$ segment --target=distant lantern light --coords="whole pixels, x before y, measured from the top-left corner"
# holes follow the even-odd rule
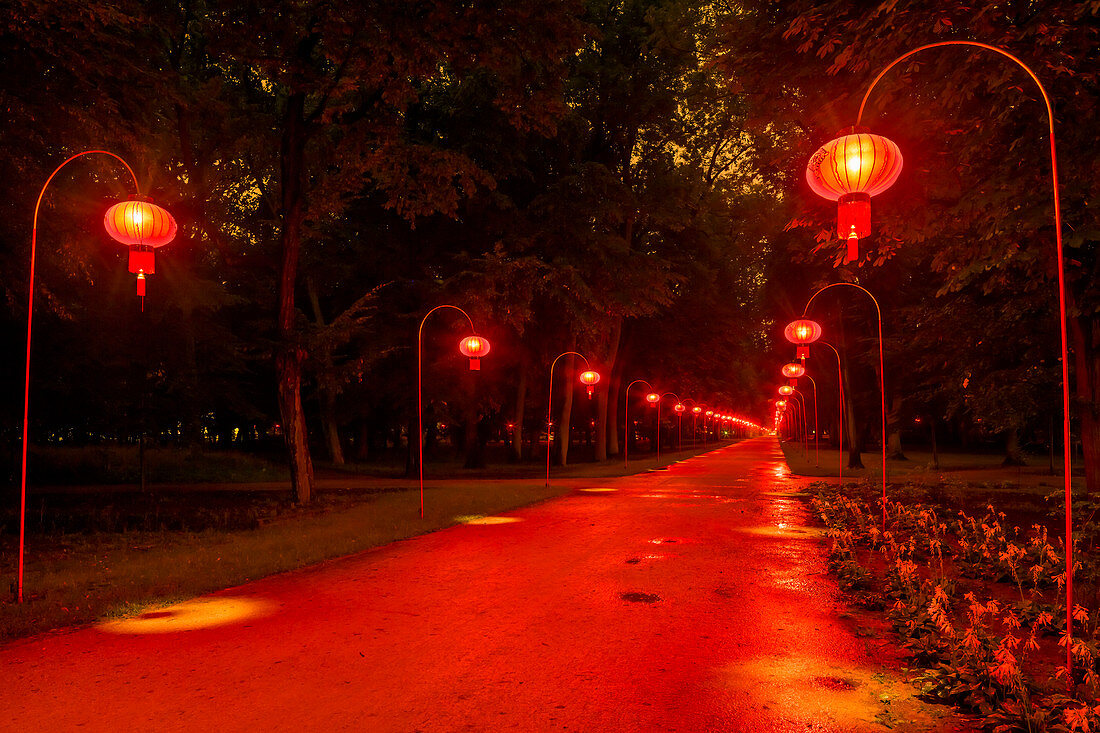
[[[796,358],[804,360],[808,357],[808,345],[818,340],[822,334],[822,327],[814,321],[807,319],[797,319],[786,326],[784,333],[787,340],[797,346]]]
[[[807,163],[806,178],[812,190],[823,197],[838,202],[837,226],[838,236],[848,241],[846,262],[858,260],[858,240],[871,235],[870,198],[888,189],[897,179],[902,169],[903,157],[897,145],[883,136],[852,128],[819,148]]]
[[[600,375],[597,371],[589,370],[582,372],[579,378],[582,384],[586,386],[588,399],[589,399],[593,396],[594,385],[600,381]]]
[[[652,405],[656,405],[660,399],[660,395],[653,393],[649,393],[646,396],[646,401]]]
[[[686,407],[682,403],[678,403],[674,406],[674,410],[678,413],[682,414],[685,411]]]
[[[698,406],[694,406],[692,409],[693,414],[697,415],[703,412],[702,408]]]
[[[472,371],[480,370],[480,359],[489,353],[491,347],[489,341],[481,336],[473,335],[460,340],[459,349],[462,354],[470,359],[469,368]]]
[[[167,210],[146,200],[135,198],[110,207],[104,217],[104,227],[112,238],[129,248],[128,270],[136,275],[136,292],[143,300],[146,293],[146,276],[155,273],[154,250],[171,242],[177,234],[177,223]]]
[[[788,396],[794,392],[794,388],[789,385],[783,385],[778,388],[779,395]]]
[[[707,410],[705,414],[707,417],[711,417],[714,415],[714,411],[712,410]]]

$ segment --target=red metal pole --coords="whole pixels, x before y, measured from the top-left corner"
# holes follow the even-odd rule
[[[838,351],[830,344],[820,340],[818,343],[829,347],[833,352],[836,358],[837,364],[838,394],[838,421],[839,425],[838,446],[838,486],[842,484],[843,478],[843,445],[844,423],[844,395],[841,362]]]
[[[1072,530],[1072,468],[1067,323],[1067,304],[1060,199],[1053,111],[1049,95],[1036,73],[1018,57],[998,47],[974,41],[958,40],[939,42],[918,47],[900,56],[884,68],[873,80],[863,96],[857,117],[857,125],[861,122],[864,109],[872,90],[888,71],[903,60],[923,50],[945,46],[968,46],[992,51],[1014,62],[1026,72],[1036,84],[1043,98],[1048,117],[1048,128],[1056,246],[1059,306],[1059,333],[1061,345],[1063,429],[1063,442],[1066,564],[1066,634],[1067,684],[1072,691],[1072,624],[1074,568]]]
[[[887,444],[886,421],[886,407],[884,377],[884,355],[882,333],[882,318],[881,311],[878,301],[869,290],[857,284],[848,282],[839,282],[822,287],[812,295],[807,303],[803,313],[805,315],[816,296],[828,289],[839,286],[849,286],[861,291],[871,298],[876,310],[878,333],[878,340],[880,364],[879,377],[880,384],[882,439],[881,461],[882,471],[882,523],[883,533],[886,529],[886,513],[887,503],[886,484],[887,480],[886,463]]]
[[[44,195],[50,183],[60,170],[73,161],[86,155],[97,154],[108,155],[122,164],[130,174],[134,184],[136,194],[140,195],[140,186],[132,168],[118,155],[109,151],[99,150],[87,150],[74,155],[65,160],[50,174],[39,193],[33,215],[29,282],[25,366],[25,381],[22,432],[19,537],[17,580],[17,603],[23,603],[23,582],[24,576],[27,467],[30,369],[36,258],[37,226],[37,218]]]
[[[551,440],[552,418],[552,401],[553,371],[554,367],[559,359],[565,356],[570,355],[579,356],[585,363],[586,368],[591,368],[588,360],[580,353],[573,351],[567,351],[558,355],[552,363],[550,368],[548,406],[546,467],[545,489],[550,487],[550,462],[552,441]],[[569,441],[569,426],[559,426],[566,431],[564,439]]]
[[[628,468],[628,453],[630,438],[632,434],[628,418],[629,396],[629,388],[638,383],[644,384],[652,391],[652,387],[647,381],[638,379],[633,381],[627,385],[624,400],[624,428],[625,432],[624,453],[624,468]]]
[[[815,466],[820,466],[819,445],[819,434],[818,411],[816,382],[811,376],[806,375],[813,387],[815,426]]]
[[[422,335],[424,326],[429,316],[438,310],[449,308],[460,312],[467,318],[474,336],[477,332],[470,317],[462,308],[452,305],[444,304],[433,308],[423,317],[418,329],[417,362],[418,377],[417,381],[418,393],[418,454],[419,476],[420,506],[420,517],[424,518],[424,513],[423,428],[422,391]]]

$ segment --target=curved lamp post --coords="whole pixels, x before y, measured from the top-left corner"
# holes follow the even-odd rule
[[[678,435],[677,450],[678,452],[682,451],[682,421],[683,415],[687,408],[683,401],[678,401],[674,406],[674,410],[677,414],[678,418]]]
[[[689,399],[684,402],[690,401],[694,403],[691,409],[692,413],[692,450],[694,451],[696,447],[697,423],[697,418],[703,411],[702,407],[689,398]]]
[[[1062,379],[1063,437],[1066,567],[1066,625],[1067,683],[1072,685],[1072,625],[1073,591],[1072,492],[1069,376],[1066,308],[1067,304],[1061,214],[1054,121],[1052,105],[1047,91],[1035,72],[1018,57],[998,47],[974,41],[954,40],[923,45],[906,52],[884,67],[872,81],[863,96],[857,117],[857,126],[862,120],[863,113],[872,90],[885,75],[900,62],[924,50],[949,46],[963,46],[991,51],[1015,63],[1034,81],[1042,96],[1047,115],[1050,159],[1059,304],[1059,331],[1061,351]]]
[[[639,379],[633,381],[627,385],[625,392],[624,403],[624,427],[627,432],[626,439],[624,445],[624,468],[628,468],[628,455],[630,439],[633,434],[629,421],[628,415],[629,403],[629,389],[636,384],[643,384],[651,390],[654,388],[645,380]]]
[[[425,323],[430,315],[441,309],[455,309],[467,318],[473,335],[466,337],[460,341],[459,348],[462,354],[470,359],[469,368],[472,371],[480,370],[480,358],[487,354],[491,348],[487,339],[476,334],[476,329],[470,317],[461,307],[445,304],[433,308],[425,314],[420,323],[418,331],[417,356],[418,418],[418,452],[420,503],[420,517],[424,518],[424,498],[423,417],[422,394],[422,336]]]
[[[153,249],[169,243],[175,236],[177,229],[175,221],[166,210],[141,198],[140,187],[132,168],[118,154],[103,150],[87,150],[69,157],[50,174],[39,193],[33,215],[29,275],[21,459],[19,539],[17,581],[17,602],[23,603],[23,583],[24,573],[29,397],[33,312],[35,284],[38,215],[47,188],[57,174],[72,161],[87,155],[107,155],[121,164],[133,180],[135,195],[132,200],[113,205],[105,215],[104,225],[108,233],[117,241],[130,247],[129,267],[138,277],[137,292],[143,303],[145,292],[145,275],[153,273]]]
[[[677,394],[670,392],[661,393],[661,399],[668,396],[673,396],[676,400],[676,404],[682,407],[682,403],[679,396]],[[658,449],[659,451],[660,428],[660,422],[659,418],[660,410],[660,402],[658,402]],[[682,409],[677,413],[682,417]],[[659,466],[659,453],[658,455],[658,468]]]
[[[819,443],[819,433],[818,414],[817,393],[816,382],[810,375],[805,374],[806,378],[810,381],[813,389],[814,406],[815,428],[814,434],[815,436],[815,466],[820,466]]]
[[[593,386],[599,381],[600,375],[592,369],[587,359],[580,353],[573,351],[567,351],[560,354],[555,358],[550,367],[547,430],[547,443],[545,487],[550,488],[550,465],[552,441],[551,442],[552,422],[553,370],[558,360],[567,355],[579,356],[584,362],[587,368],[579,377],[580,381],[586,386],[589,400],[592,396]],[[563,426],[565,433],[565,440],[569,440],[569,426]]]
[[[837,364],[838,396],[838,422],[839,426],[838,439],[838,486],[842,485],[843,477],[843,450],[844,418],[845,400],[841,361],[838,350],[830,343],[822,341],[822,345],[829,347],[834,354]]]
[[[857,284],[848,282],[838,282],[820,288],[810,297],[804,309],[804,316],[808,311],[815,298],[822,293],[832,288],[842,286],[852,287],[868,296],[874,305],[877,319],[879,354],[880,366],[879,373],[880,391],[882,444],[881,449],[882,485],[882,525],[884,533],[886,526],[887,496],[886,490],[887,478],[886,464],[887,446],[886,401],[885,396],[884,373],[884,356],[882,330],[882,318],[881,309],[877,300],[869,290]]]
[[[1069,350],[1066,335],[1066,285],[1065,254],[1062,237],[1062,200],[1058,192],[1058,158],[1054,130],[1054,111],[1045,87],[1032,68],[1003,48],[975,41],[942,41],[916,47],[896,58],[872,79],[859,106],[855,124],[861,123],[872,90],[891,69],[915,54],[943,46],[966,46],[996,53],[1022,68],[1040,90],[1046,110],[1047,131],[1051,153],[1051,185],[1054,202],[1054,228],[1056,263],[1058,275],[1058,336],[1062,350],[1062,396],[1064,484],[1066,517],[1066,681],[1073,686],[1073,624],[1074,590],[1073,464],[1069,428]],[[813,157],[806,171],[807,178],[812,178],[811,169],[814,165]],[[869,227],[869,197],[867,221]],[[861,167],[857,160],[855,168]]]
[[[656,444],[656,457],[657,465],[659,465],[660,453],[660,437],[659,433],[660,425],[660,406],[661,394],[654,392],[646,394],[646,401],[652,406],[656,408],[656,424],[655,422],[656,432],[655,438]]]

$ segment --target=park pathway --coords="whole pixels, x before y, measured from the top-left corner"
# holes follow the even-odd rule
[[[774,438],[764,437],[737,444],[640,476],[595,481],[562,498],[509,513],[489,524],[463,525],[228,590],[129,622],[44,635],[0,648],[0,730],[43,731],[490,731],[884,731],[883,721],[902,731],[968,730],[945,710],[920,704],[898,677],[889,638],[847,616],[803,501],[788,495],[802,484],[790,477]]]

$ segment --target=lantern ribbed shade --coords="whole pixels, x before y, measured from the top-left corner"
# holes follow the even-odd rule
[[[487,339],[479,336],[469,336],[460,341],[460,352],[465,356],[471,358],[479,358],[485,356],[490,350],[490,345]]]
[[[799,378],[805,374],[805,368],[802,364],[796,363],[787,363],[782,368],[782,373],[784,377],[791,378]]]
[[[125,245],[141,245],[156,248],[166,245],[174,239],[177,231],[177,224],[168,211],[161,207],[146,201],[132,200],[113,205],[107,212],[104,218],[104,226],[112,238]]]
[[[597,372],[589,370],[582,373],[579,378],[582,383],[589,386],[593,385],[599,382],[601,377]]]
[[[784,334],[787,340],[792,343],[802,345],[811,343],[817,341],[822,334],[821,326],[812,320],[804,319],[799,319],[790,323],[785,329]]]
[[[854,133],[840,136],[819,148],[810,159],[806,171],[806,178],[813,191],[826,199],[836,200],[847,194],[861,193],[872,196],[884,191],[894,183],[902,171],[903,157],[897,145],[885,137],[870,133]]]

